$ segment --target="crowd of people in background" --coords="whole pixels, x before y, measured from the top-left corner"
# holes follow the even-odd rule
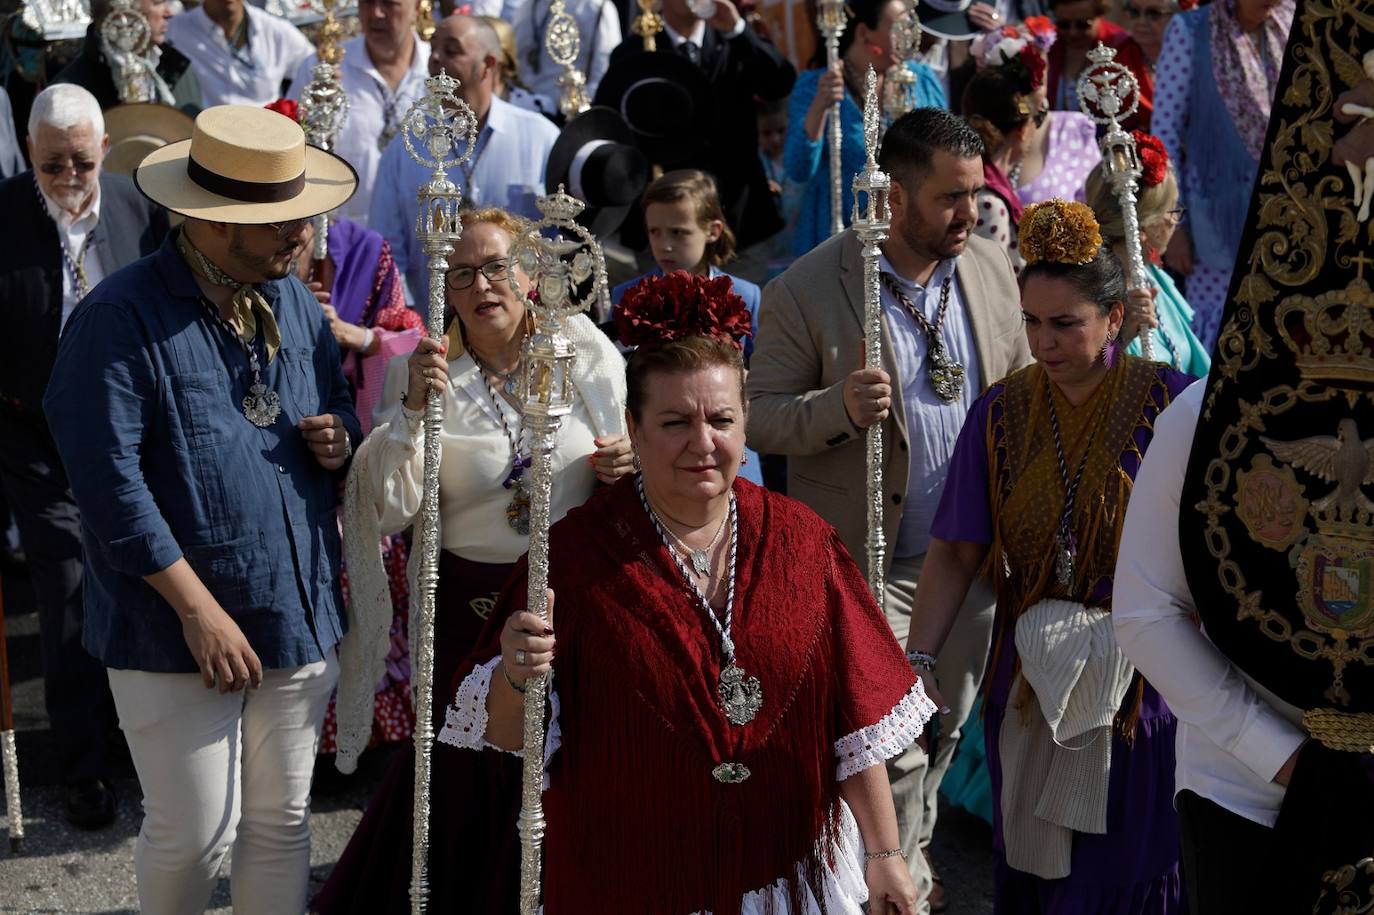
[[[146,913],[200,911],[232,846],[235,907],[297,914],[305,908],[310,774],[317,751],[353,764],[361,751],[410,739],[411,531],[422,499],[422,411],[428,391],[443,391],[432,902],[441,911],[513,911],[520,762],[508,754],[524,679],[552,665],[553,631],[535,631],[523,608],[530,442],[515,389],[531,321],[512,243],[559,184],[584,203],[613,275],[610,311],[574,319],[576,405],[554,455],[554,538],[566,550],[599,509],[630,551],[661,551],[666,582],[645,573],[614,604],[633,616],[646,595],[687,594],[680,624],[649,652],[665,664],[648,674],[627,641],[653,627],[638,616],[625,633],[592,611],[599,585],[588,570],[615,564],[607,544],[550,574],[558,597],[563,772],[620,780],[628,799],[644,788],[606,746],[654,722],[683,722],[685,758],[731,739],[688,694],[617,719],[613,675],[598,667],[595,650],[625,662],[666,690],[720,652],[716,634],[748,593],[735,638],[748,673],[765,674],[765,704],[791,679],[814,705],[788,714],[786,748],[756,740],[756,756],[788,752],[835,766],[828,747],[857,733],[877,744],[833,778],[793,773],[784,789],[805,797],[784,821],[799,832],[735,834],[692,807],[691,792],[669,805],[689,820],[671,844],[687,875],[660,873],[674,858],[624,830],[603,846],[591,812],[629,814],[632,801],[553,777],[552,901],[581,911],[573,861],[649,871],[615,888],[617,910],[651,897],[690,911],[745,896],[745,912],[798,903],[805,888],[852,912],[866,892],[895,912],[943,912],[960,888],[946,885],[929,858],[943,782],[954,800],[993,824],[996,911],[1173,915],[1188,910],[1173,806],[1176,725],[1168,705],[1109,638],[1093,644],[1088,722],[1061,713],[1074,688],[1021,621],[1050,630],[1074,613],[1109,609],[1126,503],[1161,410],[1209,370],[1293,17],[1295,0],[849,0],[837,58],[788,59],[751,2],[664,0],[655,51],[629,25],[637,11],[613,0],[567,0],[581,39],[577,62],[593,107],[570,118],[559,113],[561,69],[544,52],[551,0],[479,0],[440,4],[426,23],[417,0],[357,0],[357,34],[342,45],[347,118],[324,160],[356,177],[356,192],[308,213],[249,203],[231,226],[160,172],[157,152],[137,166],[137,184],[104,166],[121,100],[100,30],[109,0],[95,0],[81,52],[36,93],[0,94],[0,198],[13,216],[11,243],[0,247],[0,298],[12,319],[0,341],[0,545],[32,570],[41,618],[46,702],[61,752],[67,818],[82,829],[111,823],[118,800],[107,772],[108,742],[127,739],[144,791],[137,878]],[[202,122],[275,134],[312,77],[316,47],[292,23],[244,0],[138,0],[149,27],[147,96]],[[430,177],[399,139],[428,77],[447,72],[478,121],[471,157],[450,172],[466,207],[444,286],[445,337],[424,331],[431,307],[429,260],[416,236],[416,189]],[[413,753],[394,755],[384,782],[312,912],[386,912],[408,908]],[[865,73],[909,84],[912,110],[885,118],[879,164],[890,177],[891,232],[882,255],[883,368],[861,365],[864,307],[860,242],[849,229],[864,145]],[[1080,109],[1078,80],[1100,42],[1139,83],[1139,106],[1128,122],[1141,162],[1136,239],[1130,239],[1098,147],[1100,126]],[[867,564],[864,430],[880,424],[886,441],[886,589],[875,606],[860,580]],[[654,301],[710,301],[743,332],[691,325],[668,346],[630,329],[653,322]],[[237,374],[279,392],[263,449],[248,445]],[[848,627],[812,666],[749,653],[768,639],[807,649],[815,627]],[[715,835],[739,856],[707,893],[690,881],[713,866],[687,847]],[[830,119],[839,111],[842,229],[831,223]],[[386,636],[339,669],[346,617]],[[856,876],[806,847],[822,836],[866,861]],[[882,686],[831,675],[859,660],[896,673]],[[775,614],[808,588],[831,595],[827,611]],[[894,31],[914,15],[922,40],[907,60],[894,48]],[[1127,289],[1128,244],[1139,242],[1145,287]],[[314,258],[311,220],[329,211],[328,249]],[[645,749],[642,765],[680,765],[668,743]],[[748,811],[782,818],[778,797],[753,797]],[[1096,739],[1093,754],[1065,754],[1064,740]],[[710,473],[682,483],[686,461]]]

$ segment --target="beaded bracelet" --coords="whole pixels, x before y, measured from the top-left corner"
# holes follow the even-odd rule
[[[910,650],[906,652],[906,658],[910,666],[916,670],[933,671],[936,664],[936,656],[931,653],[919,650]]]
[[[878,852],[865,852],[863,858],[865,862],[884,859],[899,856],[906,860],[906,854],[900,847]]]

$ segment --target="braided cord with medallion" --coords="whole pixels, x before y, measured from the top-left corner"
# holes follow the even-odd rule
[[[952,270],[942,281],[936,320],[933,325],[905,294],[891,274],[884,272],[881,277],[889,290],[920,327],[927,338],[929,367],[928,372],[935,393],[943,403],[952,403],[961,397],[965,373],[964,366],[950,355],[943,339],[943,329],[948,309],[953,275]]]

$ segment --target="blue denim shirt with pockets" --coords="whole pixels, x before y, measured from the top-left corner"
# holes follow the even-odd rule
[[[109,276],[77,307],[64,331],[43,405],[83,517],[85,647],[108,667],[156,672],[197,672],[176,612],[143,579],[184,557],[219,603],[240,627],[265,668],[289,668],[321,660],[341,638],[345,624],[339,583],[340,541],[336,515],[337,474],[321,467],[295,425],[306,415],[339,415],[356,447],[362,437],[335,341],[317,300],[295,276],[259,285],[281,329],[281,348],[264,370],[264,383],[281,397],[282,413],[268,429],[251,425],[241,410],[252,377],[243,348],[210,315],[192,274],[175,247],[175,231],[158,251]]]

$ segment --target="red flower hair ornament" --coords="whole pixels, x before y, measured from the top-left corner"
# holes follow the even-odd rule
[[[1154,187],[1161,183],[1167,174],[1169,159],[1167,151],[1161,140],[1155,136],[1139,130],[1133,130],[1131,134],[1135,141],[1142,168],[1141,183],[1144,188]]]
[[[294,121],[299,121],[299,107],[297,102],[293,100],[284,98],[279,98],[263,107],[283,115]]]
[[[742,349],[742,340],[752,332],[751,318],[743,299],[734,292],[730,277],[724,274],[710,279],[678,270],[666,275],[647,277],[625,292],[615,311],[614,318],[622,345],[656,350],[669,343],[695,336],[711,336],[729,339],[737,349]]]

